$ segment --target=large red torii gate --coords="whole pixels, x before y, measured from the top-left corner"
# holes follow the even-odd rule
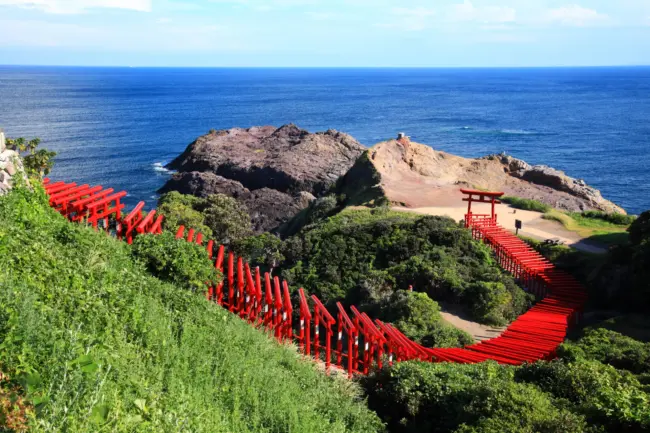
[[[497,199],[504,195],[504,192],[493,192],[464,189],[460,189],[461,193],[468,196],[461,200],[468,202],[468,208],[465,220],[466,227],[470,227],[471,223],[476,219],[489,220],[493,224],[497,224],[497,216],[494,205],[502,203]],[[491,203],[491,214],[472,214],[472,203]]]

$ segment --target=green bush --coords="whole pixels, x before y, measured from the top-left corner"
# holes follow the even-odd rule
[[[638,246],[645,242],[650,241],[650,211],[646,211],[641,214],[630,226],[628,230],[630,237],[630,241],[633,245]]]
[[[535,384],[558,399],[563,399],[571,403],[575,411],[584,414],[590,423],[601,425],[609,431],[619,432],[630,431],[640,432],[650,428],[650,396],[644,391],[642,386],[631,373],[617,370],[611,366],[592,360],[580,360],[573,362],[556,361],[552,362],[541,362],[525,365],[516,371],[516,380]]]
[[[605,328],[595,328],[586,330],[581,338],[574,342],[567,341],[558,349],[558,355],[562,358],[571,361],[576,361],[582,359],[593,359],[620,369],[627,370],[636,374],[650,373],[650,343],[644,343],[622,334]]]
[[[378,372],[363,381],[369,396],[369,406],[380,414],[392,432],[540,432],[585,432],[584,418],[554,404],[553,399],[532,385],[515,383],[513,379],[513,369],[490,362],[471,365],[442,363],[404,362]]]
[[[2,370],[21,380],[37,415],[29,424],[30,432],[311,432],[370,432],[383,430],[381,423],[359,398],[358,390],[349,381],[326,376],[312,362],[306,362],[291,348],[283,347],[260,331],[201,296],[150,276],[143,265],[133,260],[130,246],[86,227],[69,223],[48,206],[44,192],[18,189],[0,199],[0,356]]]
[[[570,216],[579,222],[581,219],[585,219],[598,220],[620,226],[628,226],[634,222],[637,217],[633,215],[628,215],[616,213],[609,213],[593,210],[588,211],[584,211],[580,213],[575,212],[569,213]]]
[[[259,265],[265,273],[267,271],[272,273],[275,268],[285,259],[281,252],[282,246],[282,242],[280,238],[270,233],[263,233],[259,235],[246,237],[235,241],[231,246],[231,251],[242,257],[253,265]]]
[[[216,194],[205,198],[201,198],[172,191],[161,196],[159,203],[159,212],[165,216],[164,224],[166,229],[175,232],[181,224],[188,229],[192,228],[197,232],[203,233],[205,239],[211,238],[218,244],[227,245],[252,234],[251,220],[244,206],[232,198],[222,194]]]
[[[552,207],[537,200],[520,198],[518,197],[505,196],[500,199],[501,201],[508,204],[514,208],[519,209],[544,213],[551,211]]]
[[[418,215],[378,208],[374,209],[346,210],[321,222],[304,228],[301,232],[285,241],[283,253],[287,260],[281,266],[283,274],[292,286],[308,288],[330,306],[337,301],[358,305],[378,303],[398,290],[406,290],[412,284],[417,292],[425,292],[433,299],[462,303],[470,307],[470,311],[479,312],[474,318],[496,324],[503,324],[524,312],[530,306],[530,298],[515,284],[513,279],[500,270],[487,246],[473,240],[470,233],[449,218]],[[499,292],[495,288],[504,289],[509,294],[494,300],[491,294]],[[502,284],[496,285],[475,285],[482,282]],[[485,290],[486,296],[477,298]]]
[[[181,225],[188,229],[193,228],[194,230],[203,234],[205,238],[211,238],[213,234],[211,229],[205,223],[205,216],[199,211],[195,209],[204,202],[200,198],[189,195],[185,195],[172,191],[161,196],[158,205],[158,212],[165,216],[164,223],[165,230],[176,232]]]
[[[429,347],[461,347],[475,342],[469,334],[454,327],[444,322],[440,314],[440,307],[436,302],[430,299],[426,293],[421,293],[405,291],[397,291],[383,303],[375,314],[382,320],[393,324],[403,333],[411,339]]]
[[[221,279],[220,271],[216,270],[205,249],[197,244],[188,242],[182,239],[176,239],[173,233],[166,231],[159,235],[142,235],[135,237],[132,246],[132,253],[135,258],[143,263],[151,274],[163,280],[171,282],[190,290],[202,293],[206,291],[208,286],[215,286]]]

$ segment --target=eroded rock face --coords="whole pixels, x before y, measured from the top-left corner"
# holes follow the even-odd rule
[[[159,192],[175,191],[204,197],[218,192],[237,199],[247,206],[257,232],[274,229],[306,207],[316,197],[324,194],[354,163],[356,159],[366,148],[349,135],[332,130],[312,134],[290,123],[279,128],[268,126],[215,131],[199,138],[189,145],[185,151],[166,167],[177,171]]]
[[[237,128],[219,131],[200,137],[194,142],[177,158],[169,164],[168,168],[183,172],[195,171],[210,172],[228,179],[237,181],[250,190],[269,188],[288,193],[309,192],[315,195],[321,195],[340,176],[346,172],[365,148],[349,135],[332,130],[313,134],[299,128],[295,125],[290,124],[277,128],[268,126],[245,129]]]
[[[561,171],[545,165],[538,165],[532,166],[524,161],[509,156],[497,155],[489,155],[486,159],[495,159],[503,164],[507,174],[519,179],[544,187],[548,187],[559,192],[566,192],[571,196],[584,201],[584,206],[578,205],[578,209],[569,209],[576,210],[596,209],[608,212],[623,213],[624,210],[603,198],[600,191],[586,184],[584,180],[572,178]]]
[[[502,191],[511,196],[537,200],[559,209],[570,211],[599,210],[612,213],[626,213],[623,209],[602,197],[599,191],[580,180],[572,178],[560,171],[546,166],[532,166],[524,161],[504,155],[493,155],[476,159],[465,158],[436,150],[429,146],[403,139],[382,142],[369,149],[364,157],[360,158],[344,178],[339,191],[350,197],[352,192],[356,194],[351,204],[359,204],[383,198],[394,204],[412,208],[458,206],[462,198],[459,188],[467,188]]]

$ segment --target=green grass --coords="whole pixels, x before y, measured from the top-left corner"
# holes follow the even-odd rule
[[[383,429],[375,414],[367,409],[352,382],[326,376],[311,362],[302,360],[292,347],[284,347],[203,297],[148,275],[143,265],[133,261],[129,245],[84,227],[69,223],[48,207],[44,193],[19,189],[0,199],[0,370],[21,379],[37,414],[30,422],[30,432],[310,432],[379,431]]]
[[[634,222],[638,218],[634,215],[627,215],[615,213],[610,213],[595,211],[585,211],[583,212],[569,212],[568,215],[572,217],[578,224],[584,227],[595,228],[626,228]]]
[[[567,213],[556,210],[551,210],[543,215],[544,219],[560,222],[566,229],[577,233],[589,241],[607,246],[626,243],[628,238],[627,229],[627,225],[621,225],[597,218],[589,218],[577,213]]]
[[[505,196],[500,199],[503,203],[508,203],[511,207],[518,209],[533,211],[544,213],[550,211],[552,207],[541,202],[536,200],[522,198],[509,196]]]

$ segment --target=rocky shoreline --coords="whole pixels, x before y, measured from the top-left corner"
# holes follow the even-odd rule
[[[625,214],[623,209],[602,197],[598,190],[553,168],[546,166],[532,166],[524,161],[505,155],[490,155],[477,159],[464,158],[436,150],[430,146],[413,142],[406,137],[380,143],[368,149],[351,136],[334,130],[312,133],[291,124],[278,128],[267,126],[213,131],[197,139],[166,167],[177,171],[159,192],[175,191],[205,197],[218,192],[234,198],[247,206],[256,232],[273,230],[289,220],[317,197],[335,193],[347,204],[361,205],[380,199],[406,207],[421,207],[439,205],[445,194],[451,196],[461,187],[503,191],[508,195],[538,200],[561,210],[574,211],[595,210]]]

